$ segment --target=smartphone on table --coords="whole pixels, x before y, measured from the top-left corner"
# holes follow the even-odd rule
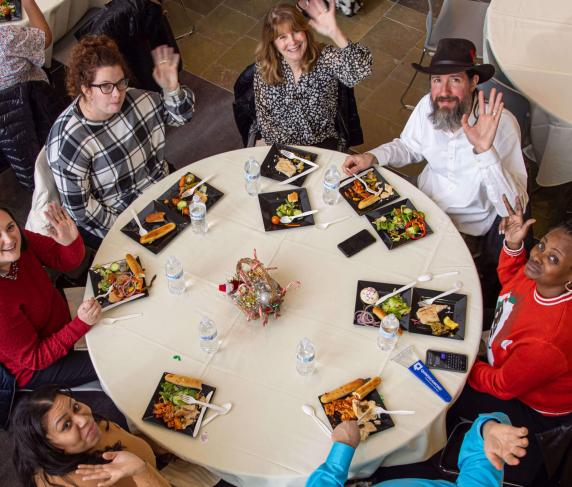
[[[426,357],[426,364],[428,368],[439,369],[460,372],[467,372],[468,359],[467,355],[450,352],[431,350],[427,350]]]
[[[363,230],[349,238],[338,244],[338,247],[346,257],[350,257],[354,255],[368,246],[375,242],[375,237],[371,233],[366,230]]]

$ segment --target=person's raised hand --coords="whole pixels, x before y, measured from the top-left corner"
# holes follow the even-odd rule
[[[503,194],[502,198],[505,206],[508,212],[508,217],[505,217],[499,226],[504,233],[506,243],[510,249],[517,250],[521,245],[530,227],[537,220],[533,219],[528,219],[525,223],[524,218],[522,205],[518,197],[514,209],[510,204],[507,197]]]
[[[463,129],[468,140],[473,145],[475,153],[482,153],[488,151],[492,146],[500,121],[501,115],[504,105],[501,92],[497,92],[495,88],[492,88],[489,95],[489,101],[488,106],[485,102],[483,91],[478,92],[479,115],[474,125],[468,125],[469,114],[464,114],[461,121]]]
[[[78,309],[77,316],[85,323],[90,326],[95,325],[99,321],[102,312],[101,307],[99,303],[95,298],[92,297],[82,302]]]
[[[502,470],[503,466],[503,462],[509,465],[518,465],[520,462],[519,458],[525,457],[526,449],[529,443],[527,438],[528,432],[527,428],[523,427],[516,427],[491,420],[483,424],[482,433],[484,441],[484,450],[485,454],[489,460],[497,470]]]
[[[343,421],[333,430],[332,437],[332,441],[346,444],[356,449],[360,442],[360,435],[359,428],[356,421]]]
[[[343,48],[347,46],[348,41],[344,34],[340,30],[336,20],[336,9],[334,0],[330,0],[328,5],[322,0],[299,0],[298,7],[306,12],[312,18],[309,22],[310,27],[320,34],[331,38],[338,47]]]
[[[173,48],[166,45],[162,45],[151,51],[151,53],[154,63],[153,77],[157,84],[166,92],[173,92],[179,87],[178,72],[178,67],[180,56],[175,52]]]
[[[146,467],[145,462],[135,454],[127,451],[116,451],[112,452],[106,452],[101,456],[106,460],[111,460],[112,463],[91,465],[92,464],[79,464],[76,470],[76,474],[82,477],[82,481],[97,480],[102,480],[96,484],[99,487],[105,487],[113,485],[121,479],[131,477],[143,473]]]
[[[362,154],[356,154],[347,156],[342,166],[342,170],[349,176],[371,167],[377,161],[374,155],[366,152]]]
[[[64,246],[68,246],[75,241],[79,233],[75,223],[64,209],[59,205],[55,203],[49,203],[47,209],[44,214],[49,223],[48,233],[56,242]]]

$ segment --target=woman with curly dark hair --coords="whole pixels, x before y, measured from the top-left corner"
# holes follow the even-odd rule
[[[88,247],[97,248],[119,214],[146,188],[169,173],[164,155],[165,139],[165,124],[176,126],[182,125],[191,119],[194,108],[194,95],[189,89],[179,84],[178,69],[179,56],[170,47],[161,46],[152,51],[154,66],[153,77],[162,90],[162,94],[129,88],[129,73],[124,60],[115,43],[107,36],[87,36],[73,50],[66,80],[68,93],[75,98],[71,105],[61,114],[52,128],[46,146],[47,159],[53,172],[63,205],[76,222]]]
[[[371,53],[365,46],[350,42],[337,24],[335,16],[335,2],[331,0],[328,7],[322,0],[300,0],[299,9],[289,4],[280,4],[270,9],[263,20],[262,37],[256,52],[257,61],[254,79],[256,114],[261,134],[266,143],[282,143],[306,145],[317,145],[333,149],[337,148],[338,136],[335,126],[335,120],[338,101],[338,81],[351,88],[370,74],[373,60]],[[323,46],[316,42],[311,29],[331,39],[335,45]],[[311,19],[307,20],[299,10],[304,10]]]
[[[145,486],[169,487],[170,483],[157,471],[155,457],[151,448],[144,440],[129,433],[116,424],[94,416],[86,404],[76,401],[70,393],[55,385],[47,385],[23,397],[15,409],[11,424],[11,432],[14,444],[13,460],[21,481],[25,487],[72,486],[79,487],[116,485],[120,487]]]

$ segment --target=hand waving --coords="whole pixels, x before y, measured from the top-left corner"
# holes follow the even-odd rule
[[[489,460],[497,470],[502,470],[504,461],[509,465],[516,465],[520,463],[519,458],[525,456],[528,443],[527,437],[528,432],[527,428],[523,427],[518,428],[510,425],[498,423],[492,420],[485,423],[483,427],[484,450],[485,454]]]
[[[508,212],[509,216],[503,219],[502,227],[504,228],[505,240],[509,248],[516,250],[520,247],[527,233],[529,228],[536,220],[534,219],[530,219],[524,222],[523,211],[520,200],[517,198],[514,210],[510,204],[505,194],[503,196],[503,201]]]
[[[47,211],[43,212],[50,225],[48,232],[53,239],[58,243],[64,246],[67,246],[74,242],[79,233],[75,223],[63,208],[54,203],[49,203]]]
[[[162,45],[153,50],[151,53],[154,63],[153,78],[162,89],[168,92],[175,91],[179,85],[178,76],[178,65],[180,57],[174,50],[173,48],[165,45]]]
[[[336,19],[336,10],[334,0],[330,0],[328,5],[322,0],[299,0],[298,7],[307,13],[311,18],[309,25],[318,33],[332,39],[338,47],[343,48],[347,46],[348,40],[338,27]]]
[[[106,487],[114,484],[123,478],[130,477],[143,473],[145,469],[145,462],[134,454],[127,451],[121,451],[117,452],[107,452],[102,455],[105,460],[112,460],[112,462],[107,464],[87,465],[83,464],[77,465],[76,474],[80,475],[84,481],[91,480],[102,480],[97,483],[98,487]]]
[[[485,152],[491,148],[496,134],[504,104],[502,101],[502,93],[498,93],[494,87],[490,92],[488,108],[485,103],[483,91],[478,91],[479,116],[474,125],[470,126],[468,122],[469,114],[464,114],[461,121],[463,129],[467,138],[472,145],[477,153]]]

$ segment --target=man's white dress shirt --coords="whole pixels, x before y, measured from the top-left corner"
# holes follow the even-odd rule
[[[508,216],[502,200],[503,193],[513,205],[517,197],[521,197],[525,208],[527,203],[527,175],[522,155],[518,122],[508,110],[503,110],[497,132],[491,150],[476,155],[462,128],[452,133],[435,129],[429,117],[432,110],[430,94],[426,94],[415,107],[400,137],[369,151],[375,156],[380,164],[401,167],[424,159],[428,162],[418,179],[418,187],[436,202],[451,218],[459,231],[474,236],[484,235],[491,227],[497,215]],[[469,118],[469,124],[473,125],[476,119],[473,111]]]

